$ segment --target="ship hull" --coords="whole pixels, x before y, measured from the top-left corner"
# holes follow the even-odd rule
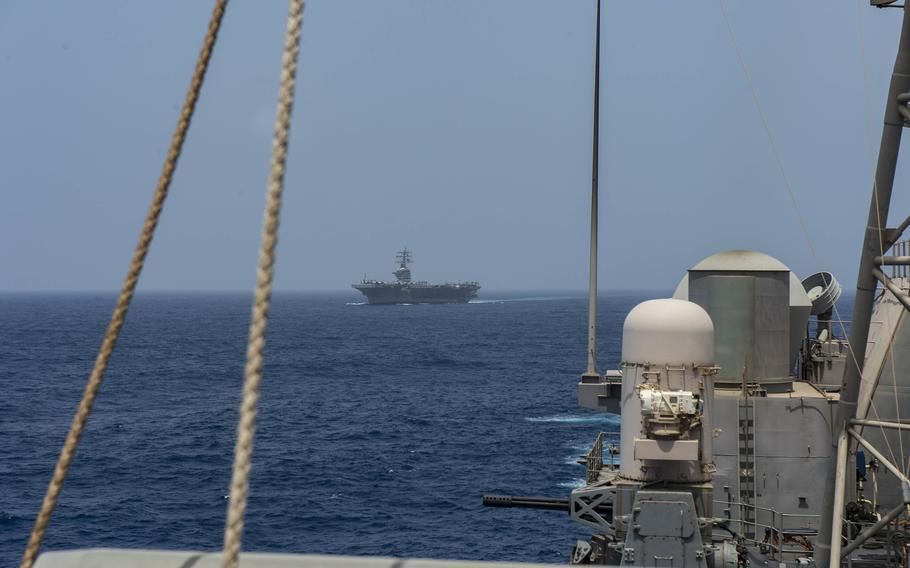
[[[480,286],[474,283],[456,284],[390,284],[366,283],[351,286],[363,293],[369,304],[431,304],[466,303],[477,295]]]

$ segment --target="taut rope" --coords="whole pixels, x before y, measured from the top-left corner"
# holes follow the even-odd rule
[[[46,529],[55,507],[69,468],[101,385],[110,358],[121,330],[160,216],[190,123],[225,11],[227,0],[216,0],[212,15],[204,41],[169,149],[161,171],[152,202],[150,206],[125,279],[103,341],[84,391],[82,399],[73,420],[20,564],[20,568],[31,568],[36,560]]]
[[[253,302],[243,386],[243,392],[237,431],[235,455],[224,539],[223,568],[237,568],[244,527],[244,519],[249,487],[249,477],[259,391],[262,375],[262,364],[270,303],[287,154],[291,115],[293,104],[304,0],[290,0],[284,49],[276,119],[257,272],[257,281]]]

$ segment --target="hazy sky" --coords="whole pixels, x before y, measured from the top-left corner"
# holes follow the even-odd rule
[[[279,289],[343,289],[363,275],[389,279],[395,252],[404,244],[415,250],[414,277],[432,280],[477,279],[487,289],[582,289],[586,287],[594,17],[594,0],[310,0],[305,11],[297,105],[295,109],[276,278]],[[803,277],[821,268],[833,270],[848,290],[853,288],[885,95],[898,38],[901,11],[872,9],[863,1],[727,1],[727,9],[810,234],[816,257],[802,232],[735,55],[717,1],[605,1],[603,12],[601,286],[608,289],[671,289],[689,266],[719,249],[754,248],[778,257]],[[0,7],[0,290],[107,290],[119,288],[148,205],[210,14],[211,1],[51,2],[5,0]],[[229,6],[213,61],[140,289],[250,289],[253,285],[286,10],[284,1],[234,0]],[[910,211],[904,153],[896,184],[895,218]],[[863,50],[869,71],[864,83]]]

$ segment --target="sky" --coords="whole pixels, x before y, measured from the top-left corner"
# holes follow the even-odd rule
[[[595,17],[593,0],[310,0],[306,6],[276,273],[277,290],[341,290],[363,277],[391,278],[396,251],[405,245],[414,251],[413,277],[428,280],[479,280],[485,290],[584,290],[587,278]],[[766,1],[725,0],[726,9],[792,190],[788,191],[731,42],[718,1],[648,2],[605,0],[602,13],[600,287],[605,290],[672,289],[690,266],[717,250],[755,248],[778,258],[802,277],[822,269],[832,271],[848,291],[854,286],[888,82],[899,36],[901,13],[856,0]],[[0,12],[0,291],[118,290],[145,216],[213,5],[202,0],[57,2],[5,0]],[[139,290],[251,290],[254,284],[287,5],[277,0],[232,0],[142,279]],[[892,227],[910,211],[906,152],[897,169]]]

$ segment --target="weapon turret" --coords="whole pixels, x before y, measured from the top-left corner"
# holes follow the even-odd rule
[[[624,323],[622,355],[622,419],[620,453],[620,476],[630,481],[649,481],[664,480],[679,483],[703,483],[711,480],[713,461],[710,408],[713,397],[712,378],[717,369],[714,365],[714,328],[710,316],[696,304],[682,300],[664,299],[648,301],[638,305],[629,313]]]

